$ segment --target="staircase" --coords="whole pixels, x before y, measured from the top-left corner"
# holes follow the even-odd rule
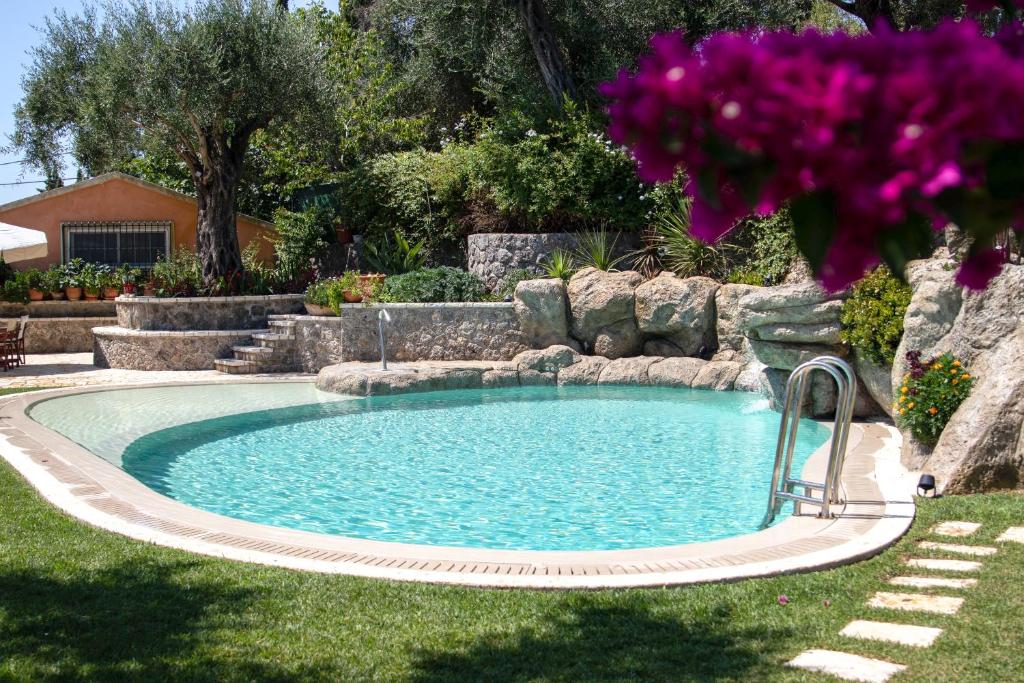
[[[234,358],[214,360],[215,369],[221,372],[232,374],[247,374],[292,372],[297,370],[295,327],[296,323],[292,316],[284,315],[269,315],[268,331],[252,334],[253,345],[233,346]]]

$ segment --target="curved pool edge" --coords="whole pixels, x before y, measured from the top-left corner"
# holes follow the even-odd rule
[[[649,587],[727,581],[825,569],[872,557],[896,541],[908,530],[915,514],[911,485],[899,461],[900,432],[881,422],[854,423],[842,485],[848,501],[833,520],[795,514],[767,530],[720,540],[676,546],[611,551],[522,551],[426,546],[356,539],[266,526],[198,510],[154,492],[118,468],[28,417],[26,411],[32,404],[58,396],[97,391],[193,384],[197,382],[181,382],[49,390],[13,396],[0,402],[0,453],[42,496],[61,510],[96,527],[143,541],[215,557],[300,570],[394,580],[499,588],[582,589]],[[804,478],[822,478],[826,456],[824,446],[812,455],[803,471]],[[238,378],[238,383],[294,382],[298,379]]]

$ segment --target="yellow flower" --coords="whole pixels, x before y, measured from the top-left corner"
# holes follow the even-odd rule
[[[912,402],[908,404],[907,409],[912,409],[915,407],[915,403],[913,402]]]
[[[932,367],[933,369],[940,370],[944,367],[943,366],[941,363],[935,363]]]
[[[900,415],[904,415],[906,413],[906,409],[902,408],[899,411]]]
[[[908,387],[904,386],[900,390],[902,394],[907,394],[909,390]]]
[[[903,395],[905,396],[901,396],[899,400],[900,403],[903,403],[907,401],[907,396]]]
[[[935,415],[938,411],[938,410],[935,406],[931,406],[933,407],[930,407],[928,412],[932,415]]]
[[[959,382],[959,379],[953,379],[952,381],[952,385],[956,386]]]
[[[959,360],[954,360],[952,364],[954,366],[959,367],[961,364]]]
[[[964,373],[961,377],[961,379],[966,380],[971,378],[971,377],[968,373]]]
[[[956,368],[952,368],[954,369],[951,369],[951,374],[955,375],[959,373],[959,372]]]

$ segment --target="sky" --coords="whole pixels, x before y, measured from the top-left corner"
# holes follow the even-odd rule
[[[22,95],[20,83],[26,66],[30,61],[27,51],[39,41],[39,34],[35,28],[42,26],[45,18],[59,8],[76,13],[83,5],[82,0],[3,0],[3,20],[0,24],[0,147],[7,147],[14,126],[13,112]],[[10,185],[14,183],[38,180],[41,176],[39,171],[27,168],[17,163],[21,157],[16,154],[0,154],[0,205],[35,194],[42,187],[42,183]],[[294,7],[311,5],[311,0],[293,0],[290,4]],[[73,164],[64,175],[71,178],[76,174]],[[326,6],[331,7],[336,3],[328,1]],[[183,4],[187,4],[186,0],[176,0]]]

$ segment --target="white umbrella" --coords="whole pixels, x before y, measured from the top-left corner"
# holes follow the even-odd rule
[[[6,263],[47,257],[48,253],[47,246],[47,238],[44,232],[11,225],[0,222],[0,253]]]

